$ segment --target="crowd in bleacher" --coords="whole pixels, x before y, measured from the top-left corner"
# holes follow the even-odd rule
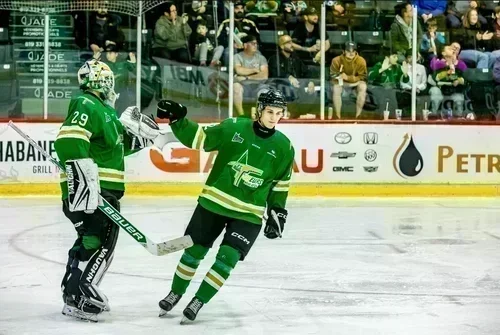
[[[418,116],[425,109],[430,118],[494,118],[500,109],[500,72],[500,9],[494,1],[401,0],[387,1],[363,0],[326,1],[326,38],[322,43],[320,29],[320,1],[235,1],[234,3],[234,107],[237,115],[248,115],[249,111],[244,108],[244,100],[254,101],[259,91],[268,84],[285,88],[290,103],[311,108],[296,108],[298,117],[302,114],[318,115],[320,75],[320,48],[323,44],[326,51],[328,118],[382,118],[383,112],[401,110],[402,117],[410,117],[412,87],[416,84]],[[152,31],[149,56],[167,59],[183,63],[220,69],[229,66],[229,1],[173,1],[163,3],[146,16],[146,24]],[[113,41],[104,36],[97,46],[95,38],[90,46],[94,53],[120,47],[121,39],[118,33]],[[412,69],[412,34],[417,30],[417,67]],[[413,5],[417,5],[418,14],[417,27],[413,26]],[[489,94],[493,103],[486,102],[485,94]],[[412,72],[416,72],[416,83],[412,82]],[[119,26],[119,21],[110,26]]]

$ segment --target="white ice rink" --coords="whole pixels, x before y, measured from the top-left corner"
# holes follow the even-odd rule
[[[101,286],[110,300],[112,311],[95,324],[72,320],[60,314],[62,303],[59,287],[68,249],[73,243],[75,235],[72,225],[63,216],[58,198],[0,199],[0,334],[62,334],[66,335],[133,334],[346,334],[451,335],[500,334],[500,199],[381,199],[338,199],[290,200],[289,217],[283,239],[269,240],[261,235],[245,261],[239,263],[218,295],[202,309],[193,325],[179,325],[183,308],[188,303],[215,257],[216,248],[209,253],[199,269],[185,297],[166,319],[158,318],[158,301],[169,292],[172,276],[181,253],[160,257],[152,256],[125,233],[121,233],[113,263]],[[195,205],[195,198],[126,198],[121,202],[124,215],[155,241],[181,236]]]

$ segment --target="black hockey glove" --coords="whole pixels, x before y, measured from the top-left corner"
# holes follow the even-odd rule
[[[160,100],[157,105],[157,117],[161,119],[169,119],[169,123],[172,124],[183,118],[187,115],[187,108],[180,104],[171,100]]]
[[[268,212],[268,217],[264,231],[264,236],[270,239],[274,239],[278,237],[282,238],[282,234],[287,217],[288,212],[284,209],[278,208],[271,208]]]

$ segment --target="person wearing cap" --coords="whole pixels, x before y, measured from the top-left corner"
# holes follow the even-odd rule
[[[330,69],[330,76],[332,77],[333,95],[333,103],[336,115],[339,120],[341,118],[342,94],[344,88],[353,89],[357,90],[356,113],[356,119],[361,115],[366,98],[367,84],[367,67],[366,60],[357,53],[357,46],[355,42],[345,42],[344,49],[342,55],[335,57],[332,61]],[[332,115],[327,116],[331,119]]]
[[[125,57],[121,57],[117,45],[111,44],[106,46],[104,59],[102,61],[108,65],[113,72],[115,84],[114,89],[119,96],[115,103],[115,107],[118,117],[129,106],[136,104],[134,100],[135,92],[135,84],[130,83],[129,73],[136,73],[136,57],[134,53],[130,52],[127,59]]]
[[[255,23],[250,20],[245,18],[245,4],[241,1],[234,1],[234,31],[235,53],[244,48],[241,42],[241,38],[247,35],[254,35],[259,43],[259,39],[260,33]],[[225,65],[229,65],[229,33],[230,19],[225,19],[219,26],[217,33],[218,46],[214,51],[214,55],[211,64],[213,66],[219,64],[220,58],[223,57],[223,61]]]
[[[301,101],[307,98],[303,95],[304,89],[299,89],[307,83],[301,82],[301,78],[308,78],[308,71],[307,67],[297,55],[293,48],[293,41],[289,35],[282,35],[278,40],[278,45],[280,49],[279,54],[271,56],[268,61],[269,65],[269,76],[275,85],[284,85],[290,88],[293,92],[294,98],[300,97]],[[309,81],[308,86],[307,93],[311,94],[315,93],[313,81]],[[286,92],[290,90],[282,90]]]
[[[253,35],[248,35],[242,38],[242,42],[244,47],[243,51],[235,55],[234,60],[235,81],[234,84],[234,104],[236,115],[240,116],[244,115],[243,102],[243,98],[246,97],[252,99],[252,102],[257,97],[257,93],[264,83],[268,78],[268,64],[266,58],[258,51],[257,44],[257,38]]]
[[[309,7],[302,11],[303,18],[303,22],[299,22],[292,34],[293,43],[293,47],[301,58],[305,60],[318,60],[320,51],[321,40],[320,29],[318,22],[319,18],[316,9],[313,7]],[[325,43],[325,50],[329,50],[330,46],[329,38],[326,32]]]

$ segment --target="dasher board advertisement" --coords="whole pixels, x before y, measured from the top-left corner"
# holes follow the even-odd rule
[[[329,124],[281,124],[277,127],[289,137],[295,147],[294,182],[323,183],[395,183],[466,184],[471,183],[500,184],[500,134],[497,127],[490,126],[411,125]],[[170,141],[161,151],[148,148],[126,158],[126,182],[203,182],[210,171],[217,154],[196,151],[185,147],[171,134]],[[3,123],[0,127],[0,183],[39,182],[57,182],[59,174],[56,168]],[[54,143],[60,124],[19,123],[18,126],[55,157]],[[259,155],[257,146],[249,148],[249,154]],[[251,146],[251,139],[242,142]],[[168,130],[168,125],[160,125]]]

